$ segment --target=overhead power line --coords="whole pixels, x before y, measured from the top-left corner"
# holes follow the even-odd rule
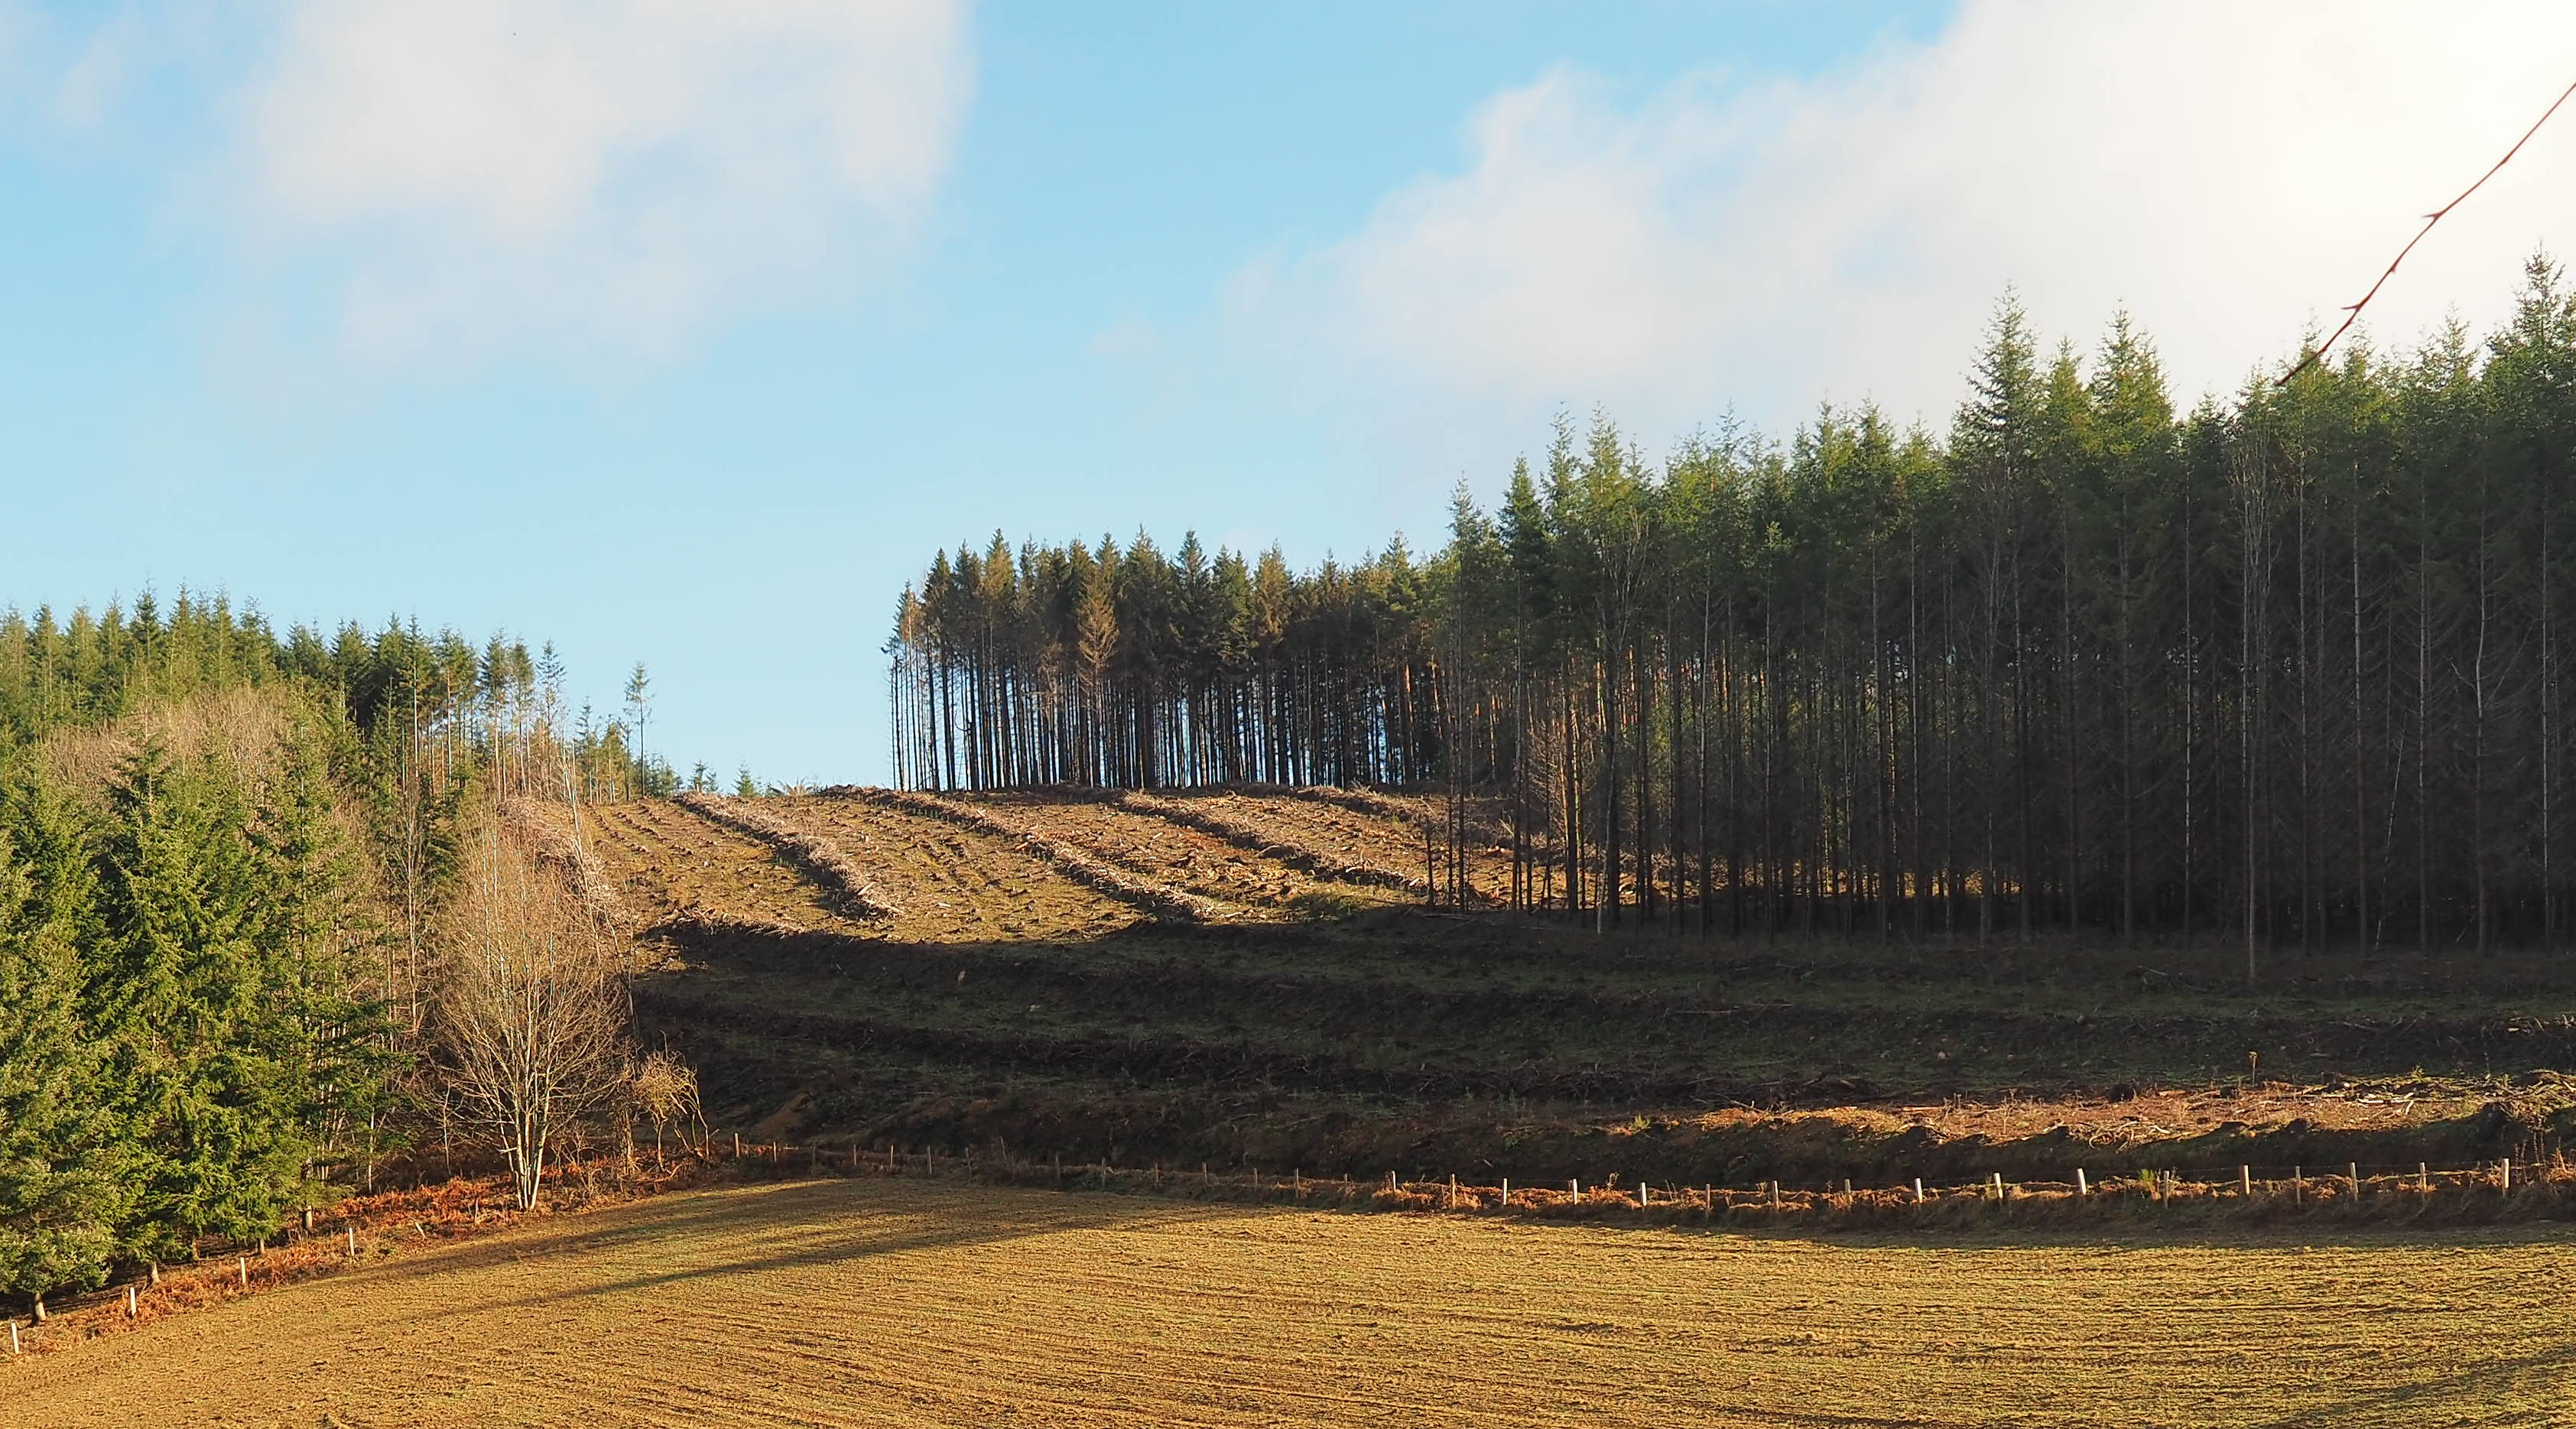
[[[2509,163],[2559,108],[2576,92],[2576,83],[2571,83],[2501,158],[2455,198],[2427,216],[2421,229],[2409,240],[2362,298],[2344,309],[2347,315],[2327,340],[2278,380],[2283,386],[2308,367],[2317,364],[2355,322],[2363,310],[2434,226]]]

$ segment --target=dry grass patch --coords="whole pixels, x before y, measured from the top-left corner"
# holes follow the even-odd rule
[[[2052,1242],[1916,1245],[1205,1206],[924,1183],[855,1180],[699,1191],[552,1221],[259,1297],[0,1371],[0,1418],[12,1424],[989,1424],[1125,1425],[1596,1424],[2526,1424],[2567,1422],[2563,1384],[2576,1346],[2558,1306],[2576,1251],[2543,1233],[2239,1243]]]

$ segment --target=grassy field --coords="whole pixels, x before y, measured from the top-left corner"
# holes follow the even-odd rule
[[[2076,1425],[2528,1425],[2576,1423],[2576,1335],[2562,1311],[2576,1250],[2546,1231],[2207,1244],[2049,1239],[1931,1245],[1230,1207],[917,1182],[854,1180],[710,1189],[561,1218],[270,1293],[0,1367],[0,1423],[52,1425],[1318,1425],[1450,1424]]]

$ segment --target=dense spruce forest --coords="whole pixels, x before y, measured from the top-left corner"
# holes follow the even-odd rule
[[[2454,324],[2413,351],[2286,364],[2178,413],[2150,340],[2121,318],[2093,352],[2042,348],[2012,300],[1998,308],[1946,433],[1898,429],[1876,410],[1826,407],[1782,443],[1734,426],[1684,442],[1655,466],[1603,416],[1516,468],[1497,511],[1459,495],[1445,548],[1293,572],[1282,558],[1133,541],[944,552],[902,599],[889,648],[897,780],[933,788],[1384,782],[1450,790],[1455,818],[1438,836],[1454,869],[1501,824],[1519,907],[1732,931],[1801,929],[1982,938],[2052,929],[2242,937],[2250,976],[2263,949],[2492,947],[2563,942],[2572,903],[2568,642],[2576,623],[2576,307],[2554,264],[2533,258],[2509,322],[2480,342]]]
[[[0,1289],[32,1297],[98,1284],[112,1266],[178,1258],[207,1238],[245,1242],[275,1234],[291,1212],[367,1182],[378,1159],[454,1116],[441,1084],[424,1074],[432,1019],[431,931],[473,812],[510,796],[596,799],[669,789],[668,767],[630,755],[626,721],[564,718],[559,662],[501,638],[480,646],[406,625],[276,633],[254,612],[184,594],[165,608],[149,594],[96,613],[0,612]]]

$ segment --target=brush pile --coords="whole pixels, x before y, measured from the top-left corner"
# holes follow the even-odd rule
[[[970,804],[906,790],[875,789],[846,791],[886,806],[942,820],[1016,842],[1073,880],[1168,921],[1190,923],[1222,921],[1226,915],[1221,905],[1169,886],[1141,879],[1062,841],[1044,837]]]
[[[1387,888],[1420,896],[1428,892],[1428,883],[1423,877],[1396,872],[1368,862],[1343,858],[1300,844],[1277,839],[1256,828],[1195,806],[1192,802],[1126,791],[1114,800],[1119,807],[1174,822],[1224,840],[1228,844],[1300,870],[1349,883]]]
[[[772,847],[829,889],[843,910],[860,919],[888,919],[900,912],[896,904],[873,886],[853,862],[836,845],[813,836],[759,809],[753,800],[719,796],[701,792],[683,792],[675,800],[705,818],[751,836]]]

